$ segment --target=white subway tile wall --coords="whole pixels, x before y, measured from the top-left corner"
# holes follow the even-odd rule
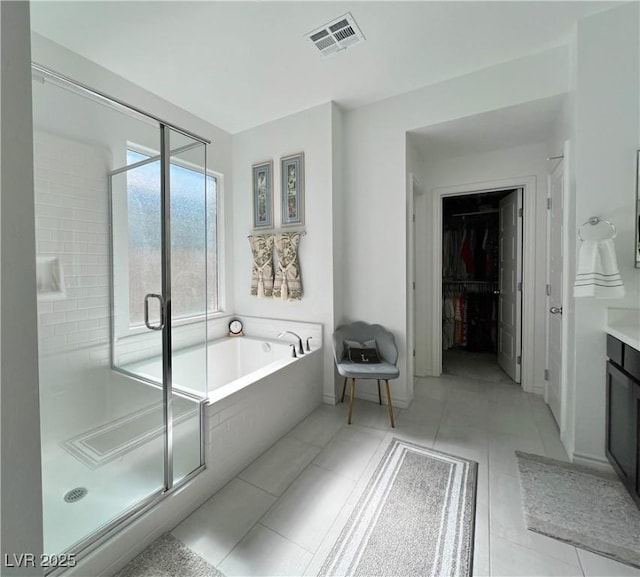
[[[50,256],[59,258],[62,265],[65,282],[65,297],[55,300],[39,300],[38,304],[40,353],[45,355],[95,345],[108,345],[110,305],[109,300],[109,250],[107,174],[111,166],[111,152],[105,148],[64,138],[44,132],[36,132],[34,142],[36,238],[36,249],[38,256]]]

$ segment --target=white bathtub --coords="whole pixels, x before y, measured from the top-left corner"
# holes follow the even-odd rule
[[[211,402],[223,398],[261,378],[296,360],[291,355],[290,345],[282,341],[272,341],[244,336],[242,337],[228,337],[210,342],[206,347],[206,365],[205,361],[205,347],[191,347],[174,353],[172,359],[172,378],[174,390],[187,392],[202,398],[207,397]],[[162,361],[159,357],[130,364],[123,368],[130,372],[145,378],[160,382],[162,374]]]

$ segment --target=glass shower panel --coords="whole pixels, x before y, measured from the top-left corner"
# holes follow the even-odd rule
[[[132,142],[139,144],[141,152],[160,148],[160,125],[55,78],[35,72],[33,87],[35,199],[38,296],[39,364],[43,480],[44,552],[51,555],[77,550],[100,534],[113,520],[161,494],[165,485],[162,374],[142,380],[112,369],[112,364],[129,367],[162,353],[161,334],[144,326],[144,298],[147,293],[162,294],[157,280],[160,267],[159,161],[142,164],[126,150]],[[149,323],[160,323],[157,298],[149,298]],[[112,334],[117,348],[111,350]],[[118,173],[119,166],[130,169]]]
[[[211,223],[208,214],[206,164],[206,150],[204,144],[176,131],[167,129],[170,154],[169,179],[170,199],[171,323],[172,391],[173,481],[177,482],[203,464],[200,439],[201,433],[201,400],[207,397],[207,317],[208,307],[207,290],[207,249],[208,227]]]

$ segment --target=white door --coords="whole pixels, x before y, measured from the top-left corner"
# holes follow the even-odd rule
[[[562,338],[563,274],[563,212],[564,164],[562,159],[549,177],[549,187],[550,195],[549,199],[548,252],[547,317],[547,375],[546,400],[559,426],[561,422],[562,396]]]
[[[522,242],[522,218],[521,213],[523,204],[522,189],[518,189],[507,196],[500,202],[499,261],[499,287],[500,291],[498,313],[498,365],[518,384],[521,380],[521,334],[522,312],[522,292],[521,288],[522,276],[521,250]]]

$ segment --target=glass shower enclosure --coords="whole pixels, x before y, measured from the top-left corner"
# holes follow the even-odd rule
[[[203,410],[207,394],[207,314],[210,309],[209,285],[212,237],[215,233],[216,178],[206,171],[206,141],[43,68],[34,65],[33,83],[35,190],[41,416],[45,554],[82,553],[204,468]]]

